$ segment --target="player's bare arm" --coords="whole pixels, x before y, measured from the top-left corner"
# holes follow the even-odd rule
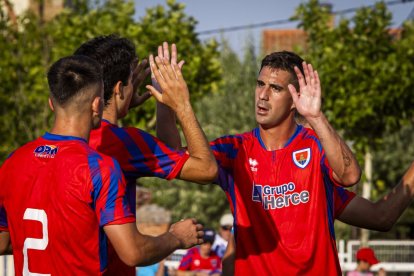
[[[181,139],[176,123],[176,116],[173,110],[167,106],[157,101],[156,114],[157,120],[156,127],[157,137],[162,141],[172,148],[178,150],[182,148]],[[158,57],[169,59],[170,56],[168,43],[164,41],[163,45],[158,47]],[[171,49],[171,64],[177,64],[177,48],[175,44],[172,44]],[[152,84],[158,91],[162,91],[154,76],[152,74],[151,81],[152,79]],[[181,70],[184,63],[183,59],[178,64],[178,66]]]
[[[359,227],[379,231],[389,231],[409,205],[413,202],[414,196],[414,161],[402,178],[398,185],[392,189],[389,193],[374,203],[364,198],[357,196],[349,203],[339,217],[339,221]]]
[[[333,170],[335,179],[344,186],[351,186],[355,184],[359,181],[361,175],[361,171],[356,159],[352,152],[346,144],[331,126],[321,110],[321,89],[319,77],[317,71],[313,69],[311,64],[303,63],[304,77],[299,69],[295,67],[295,71],[297,75],[300,89],[299,94],[293,85],[289,83],[289,90],[292,96],[297,111],[304,117],[314,130],[318,136],[325,151],[326,156]]]
[[[130,266],[140,266],[149,265],[160,261],[172,253],[175,249],[186,249],[199,244],[203,243],[203,228],[201,224],[197,224],[194,219],[186,219],[172,225],[167,233],[157,237],[142,235],[137,229],[135,223],[130,223],[118,225],[110,225],[104,226],[104,230],[115,249],[118,255],[123,262]]]
[[[163,59],[157,56],[155,59],[151,54],[150,59],[151,70],[164,93],[160,92],[152,86],[148,85],[147,87],[158,101],[170,107],[175,113],[181,125],[187,144],[190,157],[183,166],[178,178],[202,183],[208,183],[216,179],[218,170],[216,161],[212,153],[206,138],[195,116],[194,112],[190,103],[188,87],[182,75],[178,64],[172,64],[165,56]]]
[[[142,84],[150,72],[150,68],[148,66],[148,62],[145,58],[140,62],[134,63],[132,70],[133,70],[132,80],[133,88],[133,93],[129,107],[129,109],[136,107],[142,104],[149,98],[150,98],[151,94],[147,91],[142,94],[139,94],[139,88]]]
[[[1,232],[0,233],[0,255],[12,254],[13,253],[12,250],[10,238],[10,233],[7,231],[3,231]]]

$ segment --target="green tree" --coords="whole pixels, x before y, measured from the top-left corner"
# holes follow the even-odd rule
[[[308,34],[308,43],[309,47],[305,53],[319,71],[324,90],[324,107],[325,113],[335,128],[340,130],[346,139],[353,142],[353,146],[359,156],[359,160],[364,160],[366,167],[364,178],[368,188],[372,178],[369,165],[376,150],[383,145],[386,131],[395,132],[413,117],[412,106],[414,99],[412,95],[414,84],[411,77],[411,73],[414,69],[412,44],[413,40],[413,30],[412,21],[404,24],[401,35],[397,32],[390,31],[391,15],[383,2],[377,3],[374,8],[362,8],[350,19],[342,18],[337,26],[328,27],[331,17],[330,10],[323,6],[316,0],[312,0],[299,6],[296,17],[301,21],[300,25]],[[367,195],[370,195],[369,188]]]
[[[51,113],[47,105],[48,90],[46,80],[46,71],[50,64],[59,58],[70,54],[85,41],[99,35],[115,33],[130,39],[137,45],[137,53],[140,58],[146,58],[150,52],[156,53],[156,46],[166,41],[179,43],[179,50],[181,54],[191,53],[191,59],[186,60],[184,71],[194,101],[217,90],[220,74],[220,66],[218,58],[217,44],[214,40],[203,44],[197,37],[194,31],[197,22],[191,17],[185,14],[183,4],[179,4],[172,0],[168,0],[167,8],[159,6],[147,10],[147,14],[138,22],[134,21],[134,2],[118,0],[105,1],[102,5],[92,7],[88,1],[74,1],[73,9],[66,9],[50,21],[44,22],[33,14],[27,14],[18,18],[17,27],[12,23],[3,9],[3,1],[0,1],[0,50],[0,80],[2,84],[0,91],[0,96],[3,101],[0,115],[4,123],[0,133],[2,140],[0,151],[1,160],[15,148],[40,135],[48,128]],[[155,108],[154,100],[149,100],[145,105],[134,111],[125,119],[126,123],[141,127],[147,130],[151,130],[154,124]]]

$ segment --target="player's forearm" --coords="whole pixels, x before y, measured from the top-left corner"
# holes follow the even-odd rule
[[[156,129],[156,133],[158,138],[170,147],[177,150],[182,148],[181,142],[181,138],[176,124],[176,116],[173,110],[167,106],[157,101],[156,118],[157,116]]]
[[[199,182],[206,183],[210,182],[216,179],[218,170],[217,164],[211,150],[208,142],[196,118],[190,103],[186,104],[176,112],[177,117],[180,122],[187,144],[187,148],[190,156],[189,160],[184,165],[179,177],[182,179]]]
[[[321,116],[314,118],[306,118],[307,120],[318,136],[324,150],[327,159],[332,169],[343,186],[351,186],[355,184],[360,180],[361,174],[361,170],[353,153],[329,123],[325,116],[321,112]]]
[[[392,189],[389,193],[374,203],[364,198],[357,196],[349,203],[339,217],[342,222],[363,228],[379,231],[389,231],[409,205],[413,202],[414,196],[414,162],[407,171],[398,185]]]
[[[135,243],[138,250],[134,257],[133,261],[127,265],[137,266],[144,266],[153,264],[158,262],[162,260],[168,256],[180,247],[180,243],[176,237],[168,232],[158,237],[146,236],[140,236],[136,238]]]

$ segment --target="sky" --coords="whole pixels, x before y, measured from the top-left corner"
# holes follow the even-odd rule
[[[192,16],[198,21],[196,32],[202,32],[208,30],[244,25],[256,24],[271,21],[287,19],[293,15],[297,6],[301,3],[307,1],[295,0],[284,1],[278,0],[177,0],[177,2],[186,4],[185,13]],[[261,34],[264,29],[283,29],[296,28],[297,23],[289,23],[285,24],[257,28],[230,32],[225,32],[224,36],[229,42],[232,48],[238,52],[242,52],[246,39],[253,39],[257,49],[260,45],[261,39]],[[410,14],[414,7],[414,1],[411,2],[392,5],[389,8],[393,15],[393,26],[399,26]],[[332,4],[333,11],[337,11],[351,8],[360,7],[373,4],[379,1],[365,0],[332,0],[328,1],[320,1]],[[146,9],[160,4],[166,6],[166,0],[135,0],[136,17],[137,19],[145,14]],[[213,37],[220,41],[221,33],[200,35],[200,40],[206,40]],[[350,13],[344,16],[350,17],[354,14]],[[389,0],[384,2],[391,2]]]

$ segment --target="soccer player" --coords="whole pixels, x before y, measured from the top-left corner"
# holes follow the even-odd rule
[[[127,188],[128,202],[131,209],[135,210],[136,179],[143,176],[153,176],[166,179],[177,178],[204,183],[213,181],[217,175],[217,164],[206,139],[197,121],[190,103],[188,89],[176,62],[176,49],[174,49],[172,58],[165,61],[151,59],[154,73],[163,92],[161,95],[152,85],[148,87],[153,95],[162,103],[172,108],[181,124],[188,146],[188,153],[184,150],[173,150],[153,136],[139,129],[132,127],[118,127],[118,120],[126,116],[130,107],[136,105],[137,93],[137,87],[148,71],[144,71],[142,64],[135,68],[136,58],[135,47],[129,40],[112,35],[94,38],[80,46],[75,52],[75,54],[85,55],[97,61],[103,68],[103,77],[105,85],[103,121],[99,129],[91,131],[90,146],[103,153],[113,157],[118,161],[127,181]],[[134,275],[135,271],[121,263],[116,255],[110,249],[107,275]]]
[[[216,182],[221,186],[226,193],[235,219],[236,254],[235,275],[337,275],[341,273],[336,247],[333,222],[335,208],[336,186],[351,186],[359,181],[361,172],[356,160],[349,148],[330,125],[321,109],[321,91],[318,74],[296,54],[284,51],[270,54],[263,59],[255,90],[255,116],[259,127],[246,133],[218,138],[210,143],[219,165],[219,176]],[[295,112],[301,113],[313,129],[297,125],[295,121]],[[159,133],[162,140],[169,141],[165,134]],[[350,199],[345,195],[339,199],[345,202]],[[166,125],[167,118],[157,118]],[[171,141],[170,146],[176,147]]]
[[[103,108],[103,89],[102,72],[98,63],[85,56],[70,56],[59,60],[52,65],[48,73],[48,81],[50,89],[50,98],[49,103],[56,116],[51,131],[18,149],[11,154],[0,169],[0,204],[1,208],[0,231],[9,231],[10,235],[1,235],[1,249],[5,250],[9,241],[5,240],[11,237],[16,275],[102,275],[107,265],[107,237],[122,260],[130,266],[150,264],[161,260],[178,248],[187,248],[202,242],[202,227],[191,218],[172,225],[168,233],[156,238],[142,235],[138,232],[135,222],[135,217],[128,206],[125,194],[125,181],[117,161],[90,148],[87,143],[91,128],[99,127]]]

